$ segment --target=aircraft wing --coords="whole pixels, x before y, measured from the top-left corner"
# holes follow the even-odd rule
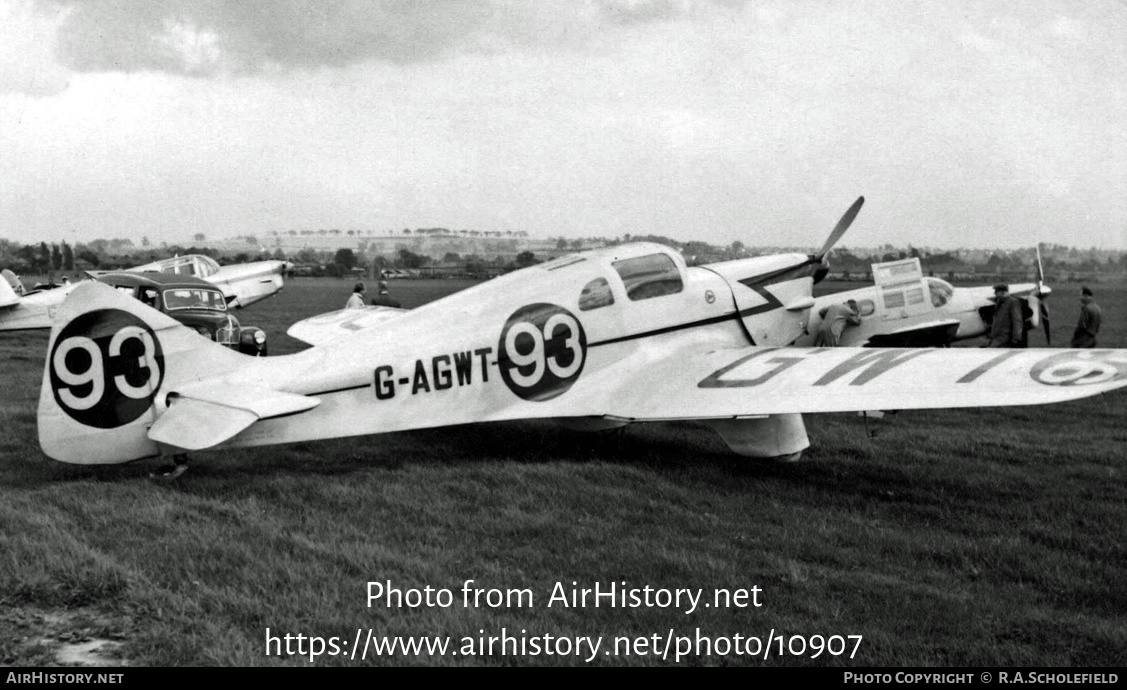
[[[321,345],[343,336],[375,328],[409,310],[399,308],[379,306],[367,306],[360,308],[344,309],[315,316],[296,322],[287,331],[287,335],[312,345]]]
[[[343,393],[311,394],[326,401],[314,410],[276,420],[262,419],[230,439],[233,445],[255,445],[493,421],[595,417],[616,421],[714,420],[762,417],[778,414],[1047,404],[1085,397],[1127,386],[1127,350],[997,349],[967,348],[853,348],[745,347],[700,351],[698,343],[677,349],[646,348],[599,365],[591,361],[568,391],[545,400],[511,395],[505,384],[492,376],[484,386],[453,387],[433,394],[413,393],[405,378],[393,391],[388,382],[335,388]],[[366,404],[379,404],[379,414],[368,414]]]
[[[864,344],[868,347],[925,347],[944,346],[949,344],[955,340],[960,323],[958,319],[939,319],[915,324],[890,331],[886,333],[878,333],[871,336]]]
[[[1127,350],[997,349],[967,348],[770,348],[750,347],[683,356],[661,357],[647,365],[628,359],[599,373],[599,384],[607,393],[601,404],[589,400],[579,407],[603,410],[603,416],[632,421],[726,418],[775,414],[1047,404],[1085,397],[1127,386]]]

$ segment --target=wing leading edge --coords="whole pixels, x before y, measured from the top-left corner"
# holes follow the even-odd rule
[[[809,413],[871,410],[979,407],[1048,404],[1081,398],[1127,386],[1127,350],[868,348],[762,348],[752,347],[673,357],[649,367],[625,369],[620,376],[606,370],[600,380],[614,392],[606,398],[604,415],[629,420],[703,419],[793,413]]]

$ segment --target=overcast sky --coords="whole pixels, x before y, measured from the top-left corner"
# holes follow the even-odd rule
[[[725,244],[819,246],[854,198],[864,194],[867,202],[841,246],[1027,247],[1039,242],[1127,249],[1127,5],[1121,0],[874,2],[699,0],[276,0],[265,2],[226,0],[0,0],[0,236],[25,242],[122,237],[179,243],[198,231],[215,238],[276,230],[329,228],[378,230],[426,227],[526,231],[535,237],[653,234]]]

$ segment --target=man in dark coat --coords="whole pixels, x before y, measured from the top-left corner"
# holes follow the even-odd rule
[[[381,279],[378,284],[378,295],[371,300],[371,304],[375,306],[383,306],[401,308],[401,303],[390,296],[387,282]]]
[[[1096,339],[1102,320],[1102,310],[1095,302],[1092,290],[1085,286],[1081,290],[1081,310],[1079,320],[1071,341],[1071,348],[1093,348],[1097,346]]]
[[[995,348],[1001,348],[1020,347],[1023,340],[1023,322],[1021,305],[1019,300],[1009,295],[1008,284],[999,284],[994,286],[995,298],[995,309],[989,336],[990,340],[986,347]]]

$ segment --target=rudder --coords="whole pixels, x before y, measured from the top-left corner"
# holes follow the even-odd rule
[[[107,285],[91,280],[76,287],[58,309],[49,341],[38,409],[38,435],[43,452],[57,461],[79,464],[103,464],[123,462],[160,454],[160,446],[148,437],[148,430],[167,405],[164,393],[170,384],[223,369],[222,363],[241,356],[202,337],[178,322]]]

